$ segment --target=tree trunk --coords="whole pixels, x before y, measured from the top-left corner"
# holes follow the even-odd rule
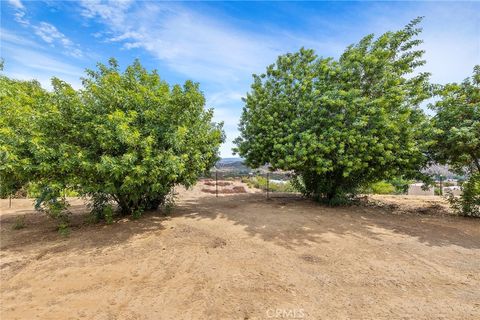
[[[132,213],[133,211],[130,205],[129,204],[130,201],[125,197],[121,195],[116,195],[117,202],[120,208],[120,211],[121,215],[128,215]]]

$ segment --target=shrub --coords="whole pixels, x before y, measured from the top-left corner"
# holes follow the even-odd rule
[[[462,194],[458,197],[456,197],[451,194],[448,195],[447,198],[455,212],[460,215],[470,217],[475,217],[480,218],[480,173],[477,173],[464,182],[462,186]]]
[[[254,177],[242,178],[242,182],[246,183],[250,188],[253,188],[265,190],[267,189],[267,178],[262,176],[256,176]],[[297,192],[297,191],[294,187],[290,181],[284,182],[286,183],[281,183],[270,181],[269,180],[268,185],[269,191],[274,192]]]
[[[359,193],[368,194],[405,194],[411,181],[396,177],[391,179],[377,182],[371,184],[365,187],[359,189]]]
[[[393,178],[388,180],[388,182],[392,184],[395,188],[395,193],[398,194],[404,194],[408,192],[408,188],[411,183],[413,183],[413,181],[411,180],[405,179],[402,177],[395,177]]]
[[[44,187],[40,195],[36,200],[35,205],[35,209],[39,211],[43,212],[48,216],[58,222],[57,223],[58,231],[63,235],[68,235],[69,231],[69,224],[71,212],[68,209],[69,205],[65,198],[60,196],[59,190],[51,187]]]
[[[110,195],[103,193],[99,192],[97,193],[93,193],[89,195],[87,206],[90,210],[90,212],[93,222],[105,221],[108,225],[113,222],[114,214],[113,208],[111,204],[113,200]]]
[[[393,194],[396,192],[396,188],[390,183],[385,181],[381,181],[373,184],[371,186],[372,193],[377,194]]]
[[[26,225],[25,220],[25,216],[23,215],[21,216],[17,216],[15,219],[14,223],[12,227],[13,230],[17,230],[25,228]]]

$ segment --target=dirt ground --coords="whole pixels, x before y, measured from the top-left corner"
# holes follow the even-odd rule
[[[74,215],[72,232],[67,238],[56,233],[54,223],[32,210],[32,200],[14,199],[10,210],[6,199],[0,201],[1,217],[1,319],[350,319],[480,319],[480,220],[462,218],[449,215],[447,205],[437,197],[373,196],[377,205],[330,208],[296,197],[275,197],[269,200],[261,193],[216,196],[200,192],[198,186],[191,191],[181,191],[177,205],[169,217],[150,212],[138,220],[122,219],[110,225],[84,223],[84,207],[80,199],[71,199]],[[25,228],[13,231],[15,220],[25,216]]]

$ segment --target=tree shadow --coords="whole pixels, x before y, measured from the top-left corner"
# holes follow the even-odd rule
[[[180,200],[170,216],[166,217],[159,211],[146,213],[138,220],[122,218],[109,225],[102,223],[85,223],[87,212],[85,206],[81,204],[72,205],[73,215],[71,233],[67,238],[57,233],[56,222],[32,209],[20,210],[0,216],[0,250],[22,251],[27,246],[41,243],[44,252],[73,250],[103,250],[109,247],[123,244],[135,236],[150,233],[161,232],[165,229],[164,222],[169,219],[179,217],[197,220],[213,219],[225,219],[243,228],[250,237],[258,237],[266,241],[291,249],[300,246],[310,246],[315,243],[328,243],[332,241],[332,237],[358,237],[359,241],[364,237],[380,241],[388,241],[384,235],[391,233],[414,237],[420,242],[429,246],[444,246],[455,245],[465,248],[480,249],[480,219],[473,219],[451,216],[440,216],[398,213],[396,209],[361,206],[340,207],[332,208],[296,196],[290,197],[274,196],[267,200],[263,194],[241,194],[224,196],[217,198],[210,196]],[[26,227],[19,230],[11,230],[15,220],[25,215]]]
[[[163,222],[169,218],[158,211],[154,212],[145,212],[137,221],[127,217],[117,217],[111,225],[104,222],[93,223],[89,221],[89,213],[84,204],[75,204],[68,209],[72,212],[68,236],[62,235],[58,232],[57,222],[46,216],[43,212],[38,212],[33,209],[23,209],[0,216],[0,250],[21,251],[27,246],[42,243],[46,247],[41,256],[51,251],[59,252],[74,249],[83,250],[94,249],[99,250],[124,243],[130,238],[140,234],[164,230]],[[12,229],[18,219],[24,219],[25,227],[18,230]]]
[[[443,246],[456,245],[464,248],[475,249],[480,248],[480,219],[475,219],[453,216],[407,213],[392,208],[376,207],[361,205],[338,207],[328,207],[300,197],[274,197],[267,200],[264,195],[252,194],[232,195],[217,198],[205,197],[187,200],[179,204],[173,216],[181,216],[193,219],[226,219],[242,227],[251,237],[259,237],[265,241],[270,241],[287,248],[293,248],[297,246],[307,246],[312,243],[329,242],[327,234],[331,234],[339,237],[346,236],[365,237],[385,242],[385,234],[391,233],[415,237],[420,242],[429,246]]]

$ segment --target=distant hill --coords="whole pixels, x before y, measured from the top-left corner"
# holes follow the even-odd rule
[[[223,164],[226,164],[239,162],[243,162],[244,159],[237,157],[232,157],[230,158],[222,158],[216,163],[221,165]]]
[[[253,169],[244,164],[244,159],[240,158],[222,158],[217,162],[215,166],[218,172],[222,174],[223,177],[230,176],[243,176],[252,174],[256,174],[265,175],[268,173],[270,174],[270,179],[274,179],[285,180],[289,173],[290,172],[278,171],[273,173],[268,169],[268,165],[263,166],[259,168]]]
[[[463,177],[449,170],[449,167],[446,165],[441,165],[437,164],[431,166],[425,170],[425,172],[434,175],[441,175],[448,179],[457,178]]]
[[[252,171],[252,169],[243,164],[244,159],[240,158],[222,158],[216,163],[215,167],[220,171],[230,171],[234,172],[243,173],[243,174],[247,173],[247,174]]]
[[[268,170],[268,166],[266,165],[259,168],[253,169],[249,167],[244,164],[244,159],[240,158],[222,158],[217,162],[215,166],[218,170],[223,171],[233,171],[252,172],[250,171],[262,172],[266,173]]]
[[[244,164],[244,159],[237,157],[231,157],[227,158],[222,158],[217,162],[215,166],[218,171],[234,173],[243,174],[247,174],[254,171],[264,173],[268,172],[268,166],[264,166],[255,170],[249,167]],[[457,178],[462,177],[449,170],[448,166],[444,165],[433,165],[425,170],[425,172],[434,175],[441,175],[448,179],[451,178]]]

